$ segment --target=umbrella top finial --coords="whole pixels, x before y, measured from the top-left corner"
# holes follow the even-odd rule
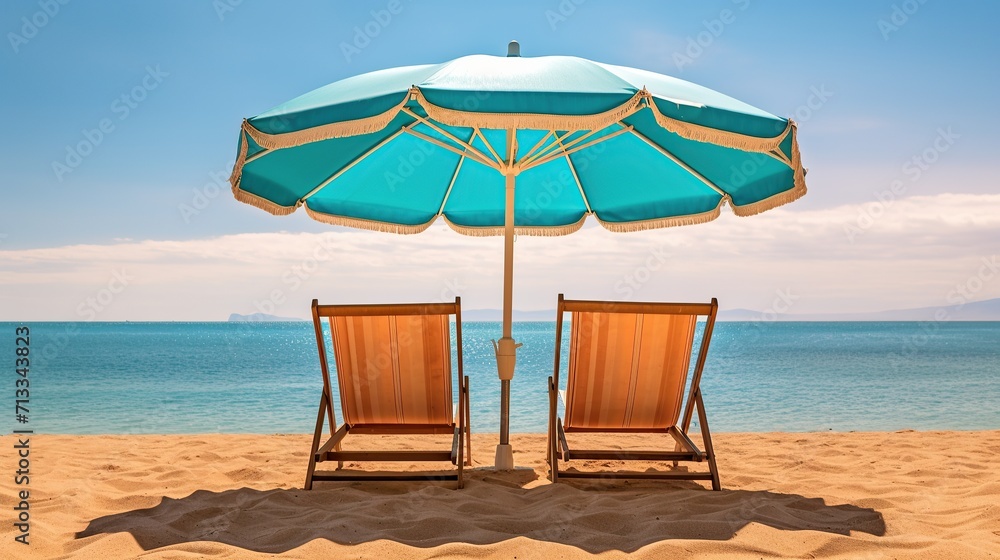
[[[520,57],[520,48],[519,44],[515,39],[508,44],[508,48],[507,57]]]

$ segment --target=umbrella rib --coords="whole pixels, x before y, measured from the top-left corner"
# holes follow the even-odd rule
[[[262,151],[255,154],[245,159],[243,164],[244,166],[268,154],[270,154],[274,150],[262,149]]]
[[[792,163],[784,153],[779,150],[781,149],[775,149],[775,150],[767,152],[767,154],[790,167],[794,169],[794,167]]]
[[[562,140],[580,131],[576,130],[570,130],[560,137],[556,132],[554,141],[550,144],[546,145],[533,155],[527,156],[520,162],[522,166],[530,166],[535,161],[549,156],[558,151],[558,147],[566,148],[562,144]],[[598,131],[596,130],[591,130],[568,143],[567,145],[572,145],[587,137]]]
[[[598,132],[605,129],[593,129],[564,144],[561,142],[566,138],[579,131],[569,131],[564,135],[560,137],[557,135],[556,141],[551,146],[558,147],[554,149],[546,148],[542,150],[527,162],[527,167],[533,167],[560,157],[559,150],[562,149],[563,153],[570,153],[577,150],[567,151],[572,147],[589,138]],[[602,141],[620,133],[620,131],[606,137],[603,137],[596,142],[589,143],[588,146]]]
[[[473,132],[473,140],[477,134],[481,140],[482,140],[493,156],[495,161],[500,165],[503,165],[503,160],[499,156],[495,150],[490,143],[480,131],[479,127],[474,127]],[[469,144],[471,145],[471,138]]]
[[[618,122],[623,128],[585,144],[575,146],[571,149],[565,149],[560,153],[553,152],[543,158],[532,161],[527,167],[522,167],[522,171],[528,169],[545,164],[558,158],[564,155],[568,155],[583,150],[627,132],[633,131],[633,126]],[[579,141],[578,138],[565,145],[569,146]],[[594,131],[583,136],[590,136]]]
[[[489,160],[486,156],[473,146],[470,144],[461,140],[452,134],[441,128],[428,119],[417,114],[408,108],[404,107],[402,111],[422,123],[444,136],[468,149],[485,162]]]
[[[359,163],[377,150],[400,135],[411,125],[402,128],[380,142],[373,147],[356,158],[323,181],[309,192],[298,200],[298,204],[302,204],[309,198],[324,188],[358,163]]]
[[[526,160],[534,154],[536,150],[540,148],[547,139],[554,134],[555,134],[555,130],[549,130],[547,134],[540,139],[525,155],[522,160]]]
[[[507,170],[513,167],[516,159],[517,141],[516,134],[517,128],[511,128],[506,131],[506,151],[507,159],[506,166]]]
[[[578,176],[569,154],[566,154],[565,157],[570,170],[576,184],[589,214],[593,214],[593,212]]]
[[[439,208],[437,215],[439,216],[443,216],[443,210],[449,198],[456,180],[466,156],[463,154],[460,158]],[[475,130],[473,134],[475,134]]]
[[[469,158],[488,167],[494,168],[500,170],[499,166],[481,154],[476,150],[470,150],[468,146],[463,144],[467,151],[460,150],[454,146],[420,132],[414,130],[406,127],[403,131],[418,138],[439,146],[461,156]]]
[[[630,132],[637,137],[655,149],[701,181],[706,185],[721,195],[726,199],[730,198],[728,194],[706,177],[676,156],[668,150],[657,144],[647,137],[631,128]]]
[[[464,154],[459,160],[443,199],[438,211],[437,215],[443,216],[443,211],[452,191],[454,185],[463,163],[466,159]]]

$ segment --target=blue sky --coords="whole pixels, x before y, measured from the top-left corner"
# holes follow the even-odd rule
[[[0,7],[2,101],[6,134],[0,135],[0,285],[0,319],[79,319],[78,302],[102,289],[117,269],[156,262],[177,276],[169,286],[152,267],[98,319],[224,319],[229,311],[252,312],[262,283],[290,287],[280,279],[294,264],[260,255],[256,275],[240,268],[207,263],[197,247],[236,246],[242,236],[271,234],[315,240],[331,233],[361,245],[378,244],[385,253],[415,251],[420,240],[398,241],[376,233],[370,239],[310,221],[303,213],[280,219],[235,201],[220,179],[229,174],[241,120],[331,81],[384,67],[439,62],[472,53],[504,54],[508,40],[519,39],[524,56],[568,54],[680,76],[800,122],[800,138],[810,194],[783,210],[773,231],[795,237],[821,222],[834,233],[803,246],[782,245],[779,233],[742,248],[742,254],[774,254],[778,257],[755,261],[739,286],[718,283],[713,294],[702,294],[690,276],[665,272],[636,298],[719,295],[726,306],[764,309],[790,275],[800,286],[802,312],[935,304],[976,271],[974,263],[991,258],[998,182],[994,174],[1000,116],[995,99],[1000,35],[994,32],[1000,4],[941,0],[812,2],[733,0],[667,2],[511,1],[495,3],[400,0],[398,12],[385,19],[390,2],[269,2],[254,0],[60,2],[4,1]],[[469,307],[498,307],[499,294],[485,273],[446,262],[440,276],[404,295],[431,298],[447,278],[467,276],[468,294],[483,295]],[[300,305],[317,294],[339,295],[328,284],[343,283],[352,263],[338,262],[337,271],[314,274],[275,311],[302,316]],[[679,260],[686,239],[712,237],[714,224],[623,243],[672,247]],[[520,279],[518,308],[548,308],[557,287]],[[465,247],[489,260],[495,247],[431,232],[426,243]],[[841,255],[829,270],[812,266],[815,276],[791,275],[796,260]],[[623,294],[612,277],[579,291],[610,298]],[[843,229],[867,213],[880,215],[858,240]],[[899,208],[915,204],[911,216],[928,209],[930,224],[916,231]],[[968,228],[958,228],[929,210],[955,206]],[[906,187],[878,212],[877,194],[895,181]],[[384,21],[367,43],[357,40],[358,31],[381,17]],[[977,290],[975,299],[1000,296],[1000,279]],[[77,162],[66,150],[83,142],[97,145]],[[614,268],[622,278],[644,261],[623,259]],[[863,287],[888,275],[897,279],[872,295]],[[915,168],[912,160],[936,146],[934,161]],[[755,225],[719,225],[719,239]],[[222,275],[236,277],[248,287],[237,295]],[[926,253],[911,254],[915,231]],[[558,258],[572,253],[539,241]],[[363,290],[353,297],[386,297]],[[529,266],[521,274],[543,274]]]

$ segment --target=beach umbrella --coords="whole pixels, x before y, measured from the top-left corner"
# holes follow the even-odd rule
[[[610,231],[623,232],[701,223],[715,219],[725,204],[738,216],[749,216],[795,200],[807,192],[794,123],[707,88],[666,75],[569,56],[521,57],[517,42],[510,43],[507,56],[472,55],[439,64],[400,67],[367,73],[334,82],[243,121],[231,183],[235,198],[276,215],[288,215],[303,207],[310,217],[328,224],[404,234],[420,233],[440,218],[459,233],[476,236],[504,236],[503,325],[500,341],[494,341],[501,387],[501,425],[495,465],[502,470],[514,467],[509,440],[509,391],[519,345],[512,338],[513,241],[515,235],[565,235],[580,229],[589,215]]]

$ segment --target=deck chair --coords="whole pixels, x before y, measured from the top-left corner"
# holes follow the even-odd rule
[[[548,460],[551,480],[556,483],[561,478],[615,478],[711,480],[713,490],[721,490],[715,455],[700,389],[700,383],[718,307],[717,299],[705,304],[668,303],[636,303],[566,300],[561,293],[558,300],[554,375],[549,378]],[[633,451],[570,449],[566,434],[579,433],[664,434],[674,450]],[[675,467],[678,461],[708,462],[709,472],[681,472],[676,470],[638,473],[562,471],[558,462],[573,459],[671,461]],[[564,395],[565,418],[559,418],[557,409],[563,318],[565,312],[571,312],[567,389]],[[683,398],[690,366],[696,323],[699,316],[707,316],[686,402]],[[700,450],[688,436],[694,407],[697,411],[705,451]]]
[[[463,467],[471,464],[471,442],[468,377],[463,375],[460,298],[452,303],[369,305],[321,305],[313,299],[312,313],[323,379],[323,386],[304,488],[310,490],[314,481],[383,480],[457,480],[459,488],[463,487]],[[451,449],[420,451],[407,450],[345,451],[341,445],[348,434],[451,434]],[[344,462],[389,461],[422,462],[447,461],[457,466],[457,472],[399,473],[341,471]],[[328,318],[335,361],[343,424],[336,423],[326,345],[321,318]],[[455,316],[458,398],[457,411],[453,393],[450,326],[450,316]],[[317,462],[338,461],[336,471],[316,471]],[[321,445],[325,420],[329,421],[331,436]]]

